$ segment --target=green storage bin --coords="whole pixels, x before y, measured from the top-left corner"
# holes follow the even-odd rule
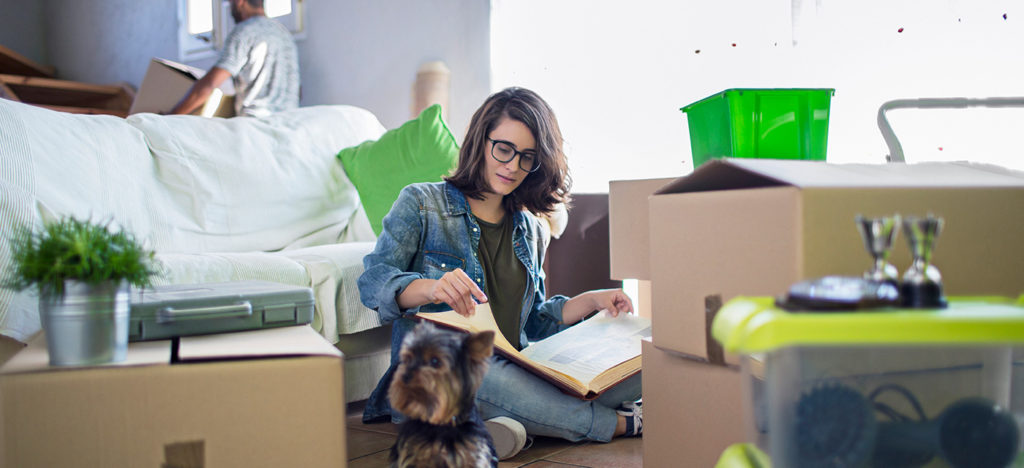
[[[725,157],[809,160],[825,160],[831,98],[835,89],[728,89],[681,108],[687,115],[694,169],[710,159]]]

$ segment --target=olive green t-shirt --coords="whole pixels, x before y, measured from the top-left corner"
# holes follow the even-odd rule
[[[489,223],[477,218],[481,233],[478,254],[485,275],[484,290],[499,329],[507,340],[517,349],[521,349],[519,341],[520,315],[526,288],[527,276],[525,266],[518,260],[513,249],[513,226],[510,220],[512,216],[506,215],[498,224]]]

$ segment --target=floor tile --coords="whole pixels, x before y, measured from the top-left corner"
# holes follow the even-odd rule
[[[522,466],[532,468],[595,468],[599,465],[596,465],[593,467],[585,465],[576,465],[549,461],[545,460],[542,460]]]
[[[354,459],[350,459],[347,465],[348,468],[386,468],[390,466],[388,459],[389,455],[388,451],[382,451],[366,456]]]
[[[606,468],[631,467],[642,466],[642,438],[618,438],[608,443],[592,443],[582,446],[572,447],[544,458],[548,460],[563,463]]]
[[[346,422],[347,428],[398,435],[398,426],[389,422],[378,422],[366,424],[362,422],[362,413],[365,402],[349,403],[347,410]]]
[[[388,451],[394,442],[394,436],[382,433],[354,429],[350,427],[347,432],[346,444],[348,456],[350,460],[382,451]]]
[[[518,467],[535,461],[544,459],[554,454],[579,445],[585,445],[587,442],[577,443],[569,442],[561,439],[545,437],[535,437],[532,444],[514,457],[500,463],[500,467]]]

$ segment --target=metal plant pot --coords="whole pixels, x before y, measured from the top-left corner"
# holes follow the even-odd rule
[[[74,280],[66,280],[64,284],[65,290],[63,297],[53,297],[45,294],[40,297],[40,314],[49,352],[50,364],[54,366],[70,366],[91,365],[123,361],[127,350],[129,315],[129,286],[127,282],[110,281],[94,285]]]

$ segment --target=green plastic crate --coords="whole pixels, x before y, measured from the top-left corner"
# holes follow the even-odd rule
[[[694,169],[710,159],[725,157],[812,160],[825,160],[831,98],[835,89],[728,89],[681,108],[687,115]]]

